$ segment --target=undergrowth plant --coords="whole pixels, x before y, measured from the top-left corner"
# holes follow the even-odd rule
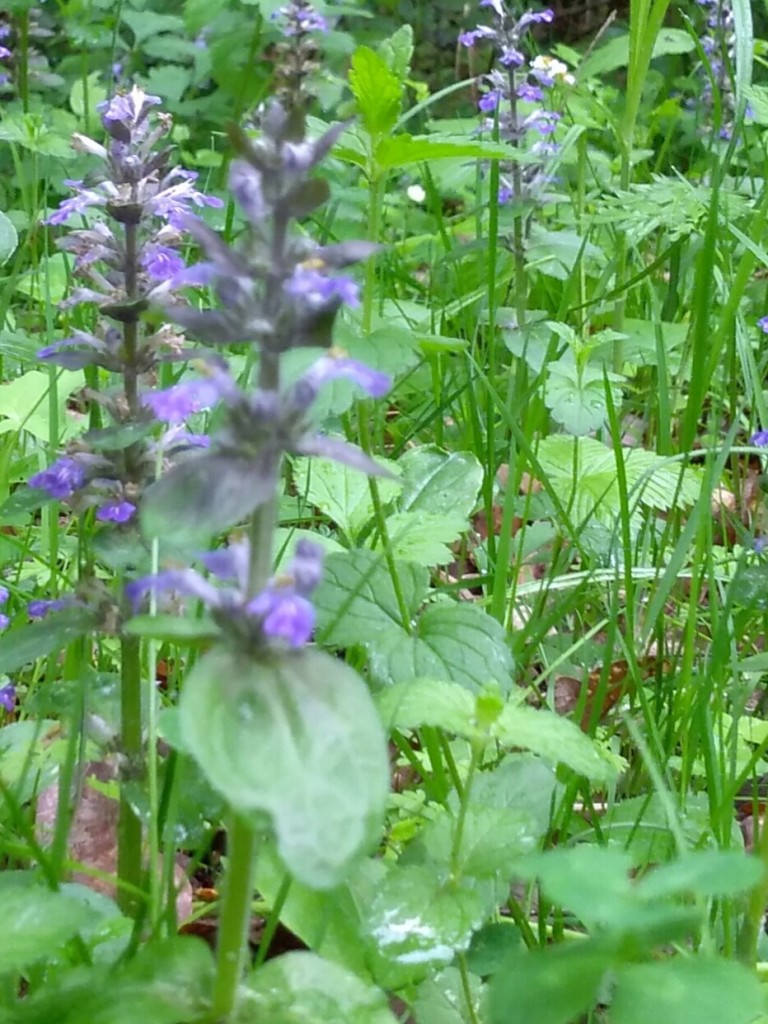
[[[151,1023],[529,1024],[766,1021],[768,834],[765,828],[765,444],[766,97],[760,15],[745,0],[697,5],[637,0],[585,42],[570,37],[552,11],[482,0],[476,13],[445,7],[439,53],[457,80],[433,92],[425,82],[421,4],[387,13],[384,5],[127,0],[116,6],[13,2],[0,16],[0,518],[0,892],[6,925],[0,976],[0,1019],[16,1024]]]

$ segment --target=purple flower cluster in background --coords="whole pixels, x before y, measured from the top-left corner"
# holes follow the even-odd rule
[[[499,137],[517,148],[524,147],[544,160],[555,154],[558,148],[554,136],[561,114],[545,105],[547,98],[546,91],[560,85],[573,85],[575,80],[564,63],[550,56],[538,55],[529,62],[521,48],[522,39],[532,25],[553,23],[554,13],[548,9],[538,12],[528,11],[516,19],[502,0],[481,0],[480,6],[492,8],[495,26],[480,26],[459,35],[459,42],[469,48],[485,42],[492,43],[497,52],[498,66],[485,76],[488,88],[478,101],[480,112],[489,115],[484,128],[491,130],[498,123]],[[522,192],[521,198],[538,198],[549,180],[540,163],[527,161],[523,166],[518,162],[512,175],[502,167],[498,196],[499,203],[504,204],[515,198],[516,179]]]
[[[9,71],[7,70],[8,64],[12,59],[13,55],[12,51],[7,44],[10,40],[11,33],[11,29],[9,25],[0,23],[0,90],[7,89],[11,84],[11,76]]]
[[[212,581],[193,569],[172,569],[131,582],[126,589],[127,595],[137,610],[147,594],[175,594],[200,600],[208,607],[214,619],[229,630],[237,633],[241,642],[258,646],[273,640],[293,648],[303,646],[311,637],[315,622],[315,613],[310,597],[322,577],[323,548],[311,541],[301,540],[297,543],[295,556],[285,573],[273,578],[264,590],[252,598],[248,593],[248,579],[250,560],[250,547],[247,541],[231,543],[227,548],[203,554],[199,560],[218,581],[232,581],[233,585],[225,586]]]
[[[9,592],[7,588],[3,586],[0,586],[0,608],[5,607],[9,598]],[[10,623],[10,619],[8,615],[3,612],[0,612],[0,630],[6,629]]]
[[[729,0],[696,0],[706,18],[706,27],[701,39],[702,47],[709,61],[709,69],[702,68],[702,95],[696,102],[697,107],[703,106],[708,118],[712,117],[715,107],[714,90],[719,94],[723,119],[719,129],[720,138],[729,141],[733,134],[736,99],[730,70],[735,64],[735,51],[736,37],[733,10]],[[748,108],[745,116],[751,116]]]

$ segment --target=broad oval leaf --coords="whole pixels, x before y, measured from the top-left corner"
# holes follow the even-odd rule
[[[384,994],[343,967],[322,958],[312,952],[291,952],[274,959],[252,973],[243,987],[240,1006],[234,1017],[234,1024],[307,1024],[312,1021],[340,1024],[395,1024],[395,1019],[390,1011]]]
[[[341,661],[314,649],[257,657],[215,646],[196,663],[186,680],[180,704],[183,741],[215,788],[241,813],[264,812],[271,817],[280,857],[295,877],[312,888],[330,888],[346,878],[354,861],[375,844],[379,835],[389,783],[386,737],[364,681]]]
[[[18,245],[18,235],[15,227],[9,218],[4,213],[0,212],[0,265],[5,264],[15,252]]]

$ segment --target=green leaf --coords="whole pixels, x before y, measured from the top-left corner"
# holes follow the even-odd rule
[[[207,616],[191,619],[168,614],[140,615],[130,618],[123,627],[125,633],[136,636],[154,639],[163,643],[205,644],[219,636],[220,631],[215,622]]]
[[[362,332],[356,322],[344,320],[335,324],[335,337],[340,345],[354,358],[375,369],[393,376],[401,374],[417,365],[421,357],[419,349],[422,339],[410,329],[392,324],[384,328],[378,328],[371,332]]]
[[[39,791],[56,781],[60,767],[66,756],[66,743],[62,738],[59,722],[49,719],[30,719],[7,724],[0,729],[0,777],[5,787],[12,791],[19,804],[25,804]]]
[[[344,647],[367,642],[375,643],[378,633],[394,629],[402,632],[400,611],[390,576],[384,565],[382,556],[365,550],[329,556],[325,560],[324,577],[313,598],[318,614],[318,621],[324,640],[335,646]],[[428,575],[425,569],[410,563],[397,562],[396,566],[402,593],[409,616],[414,615],[427,593]]]
[[[522,951],[523,947],[520,930],[508,920],[486,924],[474,935],[467,956],[467,966],[474,974],[484,977],[495,974],[504,967],[511,955]]]
[[[460,684],[444,681],[416,678],[405,682],[395,684],[381,691],[376,699],[380,714],[387,731],[416,729],[426,726],[433,726],[455,735],[470,738],[474,738],[478,730],[474,721],[475,700],[470,691]]]
[[[149,9],[133,10],[128,7],[120,10],[120,18],[130,29],[134,37],[134,45],[138,47],[145,40],[164,33],[183,36],[185,31],[184,22],[181,16],[157,13]]]
[[[513,664],[503,627],[480,607],[464,602],[431,605],[417,620],[411,635],[400,628],[366,642],[370,657],[372,675],[382,683],[400,682],[422,677],[441,678],[457,682],[473,690],[480,690],[495,681],[504,693],[510,689]]]
[[[623,34],[613,38],[609,42],[595,50],[578,67],[578,76],[581,80],[605,74],[627,65],[629,60],[629,35]],[[689,53],[695,49],[695,44],[689,33],[682,29],[662,28],[657,34],[652,53],[652,58],[673,54]]]
[[[74,114],[84,122],[88,114],[88,123],[97,119],[97,105],[108,98],[108,92],[102,81],[102,75],[97,70],[84,77],[79,77],[73,82],[69,95],[69,105]],[[87,103],[86,100],[86,84],[87,86]]]
[[[617,984],[610,1011],[611,1024],[645,1024],[653,1019],[668,1024],[752,1024],[765,1018],[765,999],[762,987],[755,973],[740,964],[699,955],[691,958],[678,957],[662,963],[629,965],[617,971]]]
[[[526,749],[537,754],[551,763],[561,763],[592,780],[606,782],[616,778],[621,762],[611,757],[571,721],[547,710],[540,710],[511,704],[506,706],[492,728],[492,734],[501,742],[508,746]]]
[[[395,513],[387,518],[387,532],[396,558],[406,561],[413,561],[426,566],[446,565],[453,561],[455,557],[450,545],[469,529],[465,518],[459,514],[433,514],[420,510]]]
[[[314,649],[257,658],[216,646],[199,659],[186,679],[180,705],[183,739],[214,787],[240,812],[265,812],[271,817],[280,856],[293,875],[310,887],[325,888],[339,884],[348,874],[351,864],[378,840],[389,781],[386,740],[374,706],[363,681],[341,661]]]
[[[416,618],[416,612],[426,592],[427,572],[413,563],[396,563],[403,598],[410,618],[415,620],[411,634],[403,628],[398,604],[389,574],[381,563],[381,558],[371,552],[358,551],[345,555],[330,556],[326,559],[324,578],[314,597],[323,641],[340,648],[361,644],[368,652],[372,677],[383,685],[426,677],[450,680],[471,688],[481,688],[495,680],[506,691],[511,683],[512,660],[503,627],[480,608],[469,603],[443,603],[430,606]]]
[[[603,975],[611,965],[611,955],[591,942],[554,946],[532,952],[520,953],[508,958],[503,969],[497,973],[490,984],[489,1015],[490,1024],[510,1024],[511,1020],[534,1024],[570,1024],[590,1009],[596,1000]]]
[[[568,351],[558,360],[548,364],[545,402],[555,418],[570,434],[584,435],[600,428],[606,423],[608,414],[604,380],[604,370],[596,366],[583,366],[578,370],[573,352]],[[612,373],[606,373],[611,389],[613,407],[619,407],[622,399],[621,378]]]
[[[334,461],[321,458],[297,458],[294,463],[294,479],[298,493],[309,503],[327,515],[340,529],[352,544],[356,541],[360,533],[373,516],[374,510],[368,477],[358,471]],[[379,492],[382,500],[385,504],[401,491],[400,481],[384,478],[379,481]],[[389,465],[383,460],[377,460],[383,465]]]
[[[175,466],[147,489],[144,495],[141,508],[142,527],[149,537],[169,535],[177,542],[204,538],[237,524],[274,493],[277,465],[270,453],[259,459],[250,459],[211,452],[192,456]]]
[[[617,480],[615,451],[595,439],[587,437],[572,438],[564,435],[553,435],[542,440],[537,449],[537,457],[552,486],[565,507],[569,509],[574,523],[583,524],[592,517],[607,525],[613,525],[621,510],[621,500]],[[684,468],[678,463],[641,449],[622,449],[634,529],[641,524],[639,509],[643,507],[666,511],[673,507],[685,507],[694,504],[700,493],[700,478],[694,470]]]
[[[415,842],[417,849],[425,849],[429,865],[443,867],[447,873],[458,867],[459,875],[479,879],[498,879],[507,884],[512,876],[516,858],[533,851],[541,833],[533,816],[524,808],[469,806],[465,815],[460,847],[457,860],[453,849],[457,822],[453,815],[446,813],[441,814],[426,826]]]
[[[461,887],[436,877],[434,868],[415,865],[404,866],[394,865],[384,880],[369,909],[366,923],[369,934],[382,956],[396,963],[435,967],[449,965],[456,952],[467,950],[473,933],[482,925],[485,914],[484,901],[477,890]]]
[[[403,82],[388,68],[384,59],[368,47],[362,46],[353,53],[349,75],[349,83],[365,128],[370,135],[375,136],[391,132],[400,115],[403,93]]]
[[[449,967],[428,978],[419,985],[416,997],[412,1005],[414,1020],[421,1024],[468,1024],[467,997],[460,971],[454,967]],[[479,978],[470,976],[468,980],[471,1000],[474,1008],[474,1021],[480,1021],[484,1019],[482,998],[483,994]]]
[[[29,370],[22,375],[0,386],[0,433],[24,429],[41,441],[47,442],[51,435],[51,415],[49,394],[52,386],[51,376],[47,371]],[[56,416],[60,436],[69,437],[78,432],[80,427],[67,413],[67,400],[74,390],[82,386],[82,374],[66,370],[56,372]]]
[[[483,467],[473,454],[466,452],[446,453],[433,446],[422,446],[406,452],[399,460],[403,489],[399,505],[403,511],[422,510],[433,515],[455,515],[467,519],[474,510],[483,477]]]
[[[251,973],[246,980],[240,1006],[233,1018],[233,1024],[308,1024],[312,1022],[332,1022],[336,1024],[396,1024],[384,994],[349,971],[310,952],[292,952],[271,960],[264,966]]]
[[[385,61],[387,65],[400,81],[405,82],[409,73],[410,65],[414,50],[414,40],[413,29],[410,24],[402,24],[389,38],[382,41],[379,45],[378,52]]]
[[[418,163],[449,159],[460,159],[509,160],[509,149],[494,143],[442,141],[431,136],[413,137],[404,133],[382,138],[375,150],[375,159],[381,170],[390,170]]]
[[[15,227],[8,217],[4,213],[0,212],[0,266],[6,263],[16,250],[18,243],[18,234]]]
[[[85,900],[60,892],[55,892],[43,887],[31,872],[11,872],[0,875],[0,896],[6,917],[4,924],[4,945],[1,969],[4,973],[18,972],[40,961],[50,962],[68,941],[93,920],[93,912]]]
[[[699,850],[670,863],[657,867],[638,883],[639,893],[647,900],[663,899],[673,894],[694,894],[703,898],[731,897],[750,890],[760,882],[764,872],[762,865],[755,857],[745,857],[743,852],[720,850]]]
[[[10,673],[22,668],[25,664],[63,649],[74,640],[93,630],[94,625],[93,616],[88,610],[79,608],[69,608],[48,615],[43,619],[9,630],[0,635],[0,673]]]

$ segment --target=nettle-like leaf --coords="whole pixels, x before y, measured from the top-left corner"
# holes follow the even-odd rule
[[[486,901],[478,889],[455,886],[431,866],[411,865],[393,865],[368,910],[366,925],[370,937],[382,956],[396,963],[437,967],[448,966],[457,952],[466,950],[474,933],[482,924],[487,912]]]
[[[366,131],[373,136],[389,133],[393,129],[401,111],[404,85],[398,76],[388,67],[386,62],[379,54],[367,47],[361,45],[352,55],[349,76],[350,88],[357,102],[358,109]]]
[[[383,722],[388,729],[416,729],[428,724],[472,741],[493,740],[508,748],[528,750],[554,766],[561,763],[595,781],[607,782],[615,778],[623,763],[586,735],[571,721],[546,710],[539,710],[510,703],[502,706],[494,720],[484,726],[479,720],[477,700],[461,681],[451,682],[441,679],[414,678],[385,689],[376,699]]]
[[[341,883],[358,857],[375,845],[379,835],[389,783],[386,738],[366,685],[345,663],[319,651],[308,649],[258,658],[216,646],[198,660],[186,678],[180,708],[183,741],[213,786],[242,814],[266,813],[271,818],[281,859],[294,876],[312,888],[328,888]]]
[[[338,1024],[395,1024],[395,1018],[390,1011],[386,997],[381,991],[344,968],[310,952],[300,951],[277,957],[253,972],[246,980],[241,992],[241,1004],[236,1020],[244,1024],[257,1021],[261,1024],[305,1024],[310,1021],[323,1021]]]
[[[541,440],[537,450],[537,456],[544,472],[574,523],[581,524],[593,517],[611,527],[621,512],[621,506],[614,450],[592,438],[555,435]],[[633,527],[639,528],[641,507],[667,512],[673,507],[689,507],[699,498],[700,478],[696,471],[645,450],[622,448]]]
[[[405,630],[391,579],[381,556],[371,552],[357,551],[343,555],[332,555],[326,560],[324,578],[315,595],[320,635],[325,643],[340,648],[361,645],[367,650],[372,678],[381,685],[404,682],[421,677],[442,678],[458,682],[471,689],[480,689],[494,680],[506,691],[511,685],[512,660],[502,626],[479,607],[465,603],[437,603],[416,614],[427,593],[428,577],[426,571],[412,563],[396,562],[402,594],[409,614],[411,632]]]
[[[293,473],[297,492],[308,502],[327,515],[339,528],[350,543],[355,543],[360,533],[373,517],[374,509],[368,478],[363,474],[335,461],[319,458],[297,458],[294,463]],[[385,478],[379,481],[379,492],[383,502],[387,503],[402,489],[399,481]],[[391,471],[393,464],[378,460]]]

